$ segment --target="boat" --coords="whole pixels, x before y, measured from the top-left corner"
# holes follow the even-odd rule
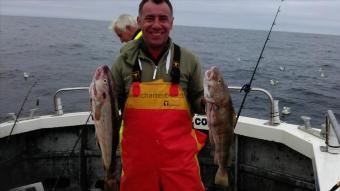
[[[328,111],[325,117],[326,123],[323,129],[310,128],[309,117],[303,117],[305,123],[296,125],[283,122],[279,119],[278,108],[278,102],[274,100],[269,92],[260,88],[252,88],[251,91],[261,91],[269,100],[268,119],[261,119],[243,116],[239,118],[235,131],[235,138],[232,148],[229,169],[231,183],[228,189],[222,188],[214,183],[214,179],[217,168],[211,155],[211,147],[207,140],[205,147],[200,152],[198,157],[200,165],[202,179],[207,191],[232,190],[244,191],[253,190],[292,190],[321,191],[336,190],[340,183],[340,127],[332,111]],[[61,88],[54,94],[54,103],[55,113],[50,115],[33,116],[22,118],[15,117],[11,120],[0,124],[0,190],[22,191],[31,190],[61,190],[66,191],[77,190],[86,191],[84,190],[98,191],[102,189],[104,172],[102,167],[101,154],[95,143],[94,132],[94,124],[89,111],[64,113],[61,95],[66,92],[88,91],[88,87]],[[198,130],[208,134],[207,120],[205,116],[195,115],[193,119],[193,126]],[[230,90],[238,90],[241,88],[232,86]],[[265,111],[268,103],[263,103]]]

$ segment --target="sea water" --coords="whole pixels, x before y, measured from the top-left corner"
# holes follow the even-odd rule
[[[103,64],[111,66],[114,59],[118,54],[121,44],[116,36],[106,28],[110,23],[106,21],[93,21],[87,20],[27,17],[1,16],[0,23],[0,123],[11,119],[9,112],[18,113],[33,83],[37,81],[26,101],[22,112],[21,117],[28,117],[30,109],[37,108],[36,115],[54,113],[53,95],[60,88],[89,86],[96,67]],[[252,86],[268,90],[275,99],[279,100],[279,112],[284,107],[290,107],[290,114],[286,115],[281,113],[281,121],[297,124],[303,124],[300,116],[310,116],[312,127],[319,128],[325,120],[324,116],[327,110],[332,109],[339,121],[340,117],[340,36],[314,34],[279,32],[273,31],[258,67]],[[249,82],[267,35],[268,31],[211,28],[178,26],[174,26],[171,36],[174,41],[181,46],[189,49],[197,55],[204,71],[214,65],[218,66],[222,72],[229,86],[241,86]],[[241,115],[246,116],[268,119],[269,113],[269,100],[261,93],[251,92],[248,96],[243,109]],[[87,91],[75,93],[65,93],[62,97],[65,112],[84,111],[89,111],[89,96]],[[232,94],[235,110],[239,110],[244,93],[233,90]],[[25,81],[24,72],[29,76]]]

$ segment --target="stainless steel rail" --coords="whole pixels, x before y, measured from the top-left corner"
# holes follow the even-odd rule
[[[275,104],[275,101],[272,96],[267,90],[259,88],[251,88],[250,92],[251,91],[255,91],[264,93],[268,98],[270,102],[269,120],[269,124],[272,125],[276,125],[280,123],[279,115],[278,111],[277,104]],[[65,92],[77,91],[82,90],[87,90],[90,88],[88,87],[75,87],[73,88],[65,88],[57,90],[54,96],[54,105],[55,111],[57,115],[62,115],[63,113],[63,107],[60,95]],[[241,90],[241,87],[239,86],[229,86],[229,89],[232,90]]]
[[[55,94],[54,95],[54,105],[55,111],[57,115],[62,115],[63,113],[63,108],[61,99],[60,95],[65,92],[77,91],[82,90],[87,90],[88,92],[89,88],[90,87],[76,87],[72,88],[64,88],[57,90]]]
[[[339,147],[340,149],[340,127],[338,123],[332,110],[328,110],[326,116],[326,129],[327,133],[328,131],[326,141],[328,146],[332,145],[335,147]]]
[[[328,152],[334,154],[340,154],[340,127],[338,123],[332,110],[328,110],[326,114],[326,124],[324,125],[325,135],[324,133],[325,142],[325,146],[320,146],[320,150],[323,152]]]
[[[261,88],[251,88],[250,92],[251,91],[255,91],[263,93],[267,96],[270,102],[269,120],[269,124],[272,125],[276,125],[280,124],[279,114],[278,110],[278,101],[273,99],[272,95],[266,90]],[[232,90],[241,90],[242,87],[238,86],[229,86],[229,89]],[[275,103],[276,101],[277,103]]]

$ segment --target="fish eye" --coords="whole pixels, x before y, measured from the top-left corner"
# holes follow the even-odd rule
[[[221,84],[222,82],[222,80],[220,78],[218,81],[218,84]]]
[[[102,80],[105,82],[103,83],[107,83],[107,79]]]

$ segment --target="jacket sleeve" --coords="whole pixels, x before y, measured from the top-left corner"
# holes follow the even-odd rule
[[[204,94],[203,85],[203,75],[202,71],[201,66],[197,58],[197,57],[194,56],[192,60],[192,71],[190,77],[189,75],[188,92],[189,101],[190,103],[192,112],[195,113],[200,114],[204,114],[205,110],[203,106],[202,107],[203,92]]]
[[[124,105],[125,100],[125,96],[126,96],[124,92],[125,92],[124,87],[125,87],[123,78],[122,73],[122,71],[123,59],[121,55],[117,57],[113,63],[112,66],[111,70],[113,79],[115,84],[114,89],[116,95],[117,95],[119,103],[119,109],[122,109]]]

